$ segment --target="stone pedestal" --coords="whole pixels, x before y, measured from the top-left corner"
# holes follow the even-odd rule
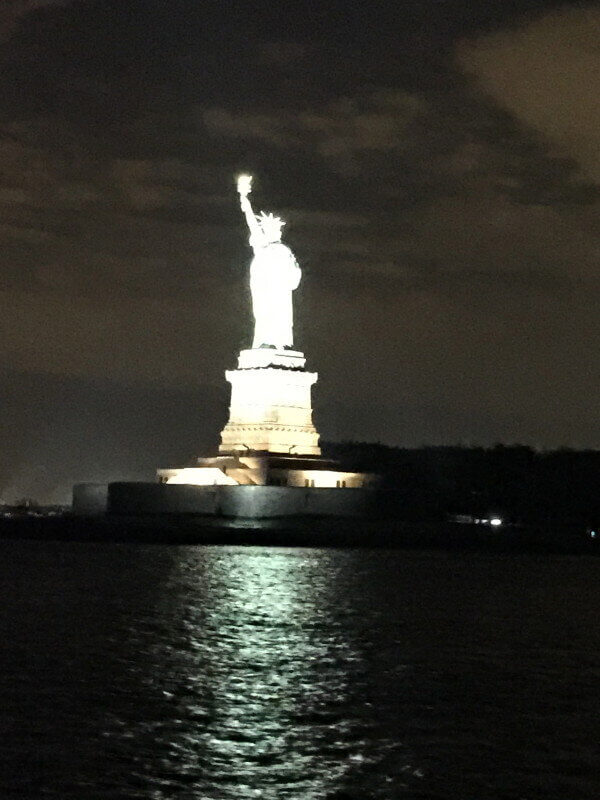
[[[304,371],[305,359],[302,353],[296,351],[265,348],[242,350],[239,357],[237,370],[226,371],[226,377],[232,388],[229,420],[222,432],[219,452],[226,453],[257,451],[311,455],[319,455],[321,451],[318,445],[319,435],[312,422],[311,386],[317,381],[317,373]]]

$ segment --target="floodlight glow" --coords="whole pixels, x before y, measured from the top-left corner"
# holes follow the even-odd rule
[[[354,473],[343,472],[328,470],[305,470],[297,472],[299,485],[304,485],[316,488],[346,488],[347,484],[355,477]]]
[[[237,485],[236,481],[221,470],[214,467],[202,467],[198,468],[183,468],[177,471],[177,473],[168,478],[167,484],[180,484],[201,486],[214,485]]]
[[[502,525],[502,519],[501,519],[497,517],[494,517],[490,519],[489,524],[492,526],[497,527],[501,525]]]

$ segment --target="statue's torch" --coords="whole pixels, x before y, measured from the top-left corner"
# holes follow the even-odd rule
[[[252,188],[252,176],[250,175],[243,174],[238,176],[237,181],[237,188],[238,192],[241,196],[245,197],[251,192]]]

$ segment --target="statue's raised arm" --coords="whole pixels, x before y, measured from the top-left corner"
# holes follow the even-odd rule
[[[250,233],[250,244],[254,247],[256,243],[261,242],[264,237],[262,229],[253,210],[248,196],[252,190],[252,176],[244,174],[237,177],[237,188],[240,198],[240,205],[246,219]]]

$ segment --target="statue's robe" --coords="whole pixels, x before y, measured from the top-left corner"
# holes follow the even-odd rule
[[[280,242],[276,242],[254,248],[254,256],[250,269],[250,284],[255,327],[253,349],[264,345],[280,348],[293,347],[293,316],[292,293],[300,283],[301,271],[291,250]]]

